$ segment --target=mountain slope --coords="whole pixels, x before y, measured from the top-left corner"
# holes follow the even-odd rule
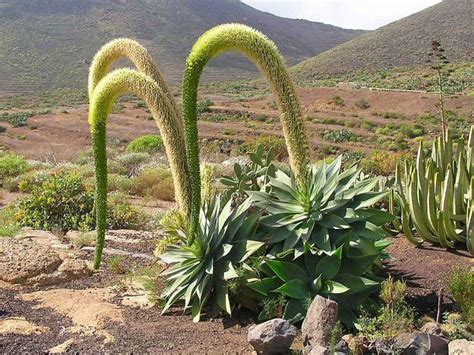
[[[306,21],[281,18],[255,9],[237,0],[0,0],[0,91],[16,91],[49,89],[59,87],[84,87],[86,83],[88,63],[102,44],[111,39],[123,36],[136,38],[149,49],[167,77],[176,80],[180,80],[186,56],[198,36],[211,27],[220,23],[237,22],[248,24],[264,32],[276,42],[290,65],[329,49],[360,35],[363,31],[346,30],[334,26]],[[237,72],[242,76],[242,70],[254,71],[253,66],[235,55],[227,55],[214,63],[208,75],[216,77],[224,77]]]
[[[369,33],[365,34],[305,61],[297,65],[292,69],[298,81],[307,82],[312,80],[362,71],[372,72],[377,70],[398,67],[425,64],[432,40],[438,40],[446,50],[446,55],[451,62],[459,62],[473,60],[472,54],[474,37],[473,32],[473,0],[444,0],[443,2]]]

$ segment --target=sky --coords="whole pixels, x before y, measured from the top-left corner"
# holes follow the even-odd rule
[[[372,30],[441,2],[441,0],[241,0],[245,3],[260,10],[272,13],[278,16],[303,19],[330,24],[345,28]]]

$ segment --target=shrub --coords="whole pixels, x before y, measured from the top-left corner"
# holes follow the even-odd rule
[[[199,101],[197,104],[197,114],[199,115],[204,113],[208,113],[212,112],[211,106],[214,105],[213,101],[209,99],[204,100],[206,101]]]
[[[110,257],[107,259],[107,264],[110,270],[115,273],[119,274],[123,274],[126,272],[126,268],[125,261],[123,257],[119,255],[115,255]]]
[[[108,190],[109,192],[116,191],[128,194],[132,189],[133,185],[133,180],[130,178],[122,175],[116,174],[108,174]]]
[[[151,168],[142,170],[132,181],[131,192],[136,195],[147,197],[152,197],[161,200],[170,201],[174,201],[174,186],[171,171],[166,168],[161,168]]]
[[[402,333],[411,332],[414,328],[414,312],[412,308],[407,305],[404,296],[406,289],[406,283],[401,281],[395,281],[390,277],[382,283],[380,295],[383,304],[376,312],[375,316],[371,316],[366,313],[361,316],[358,320],[357,327],[361,335],[366,336],[371,340],[391,340]]]
[[[122,174],[130,177],[136,175],[139,171],[141,166],[149,160],[150,156],[148,153],[127,153],[129,154],[124,154],[117,157],[109,170],[111,172]]]
[[[161,137],[156,135],[146,135],[133,140],[126,148],[127,152],[136,153],[147,153],[151,154],[159,151],[164,147],[163,141]]]
[[[81,176],[76,172],[61,172],[51,176],[40,185],[32,188],[31,195],[21,200],[17,207],[16,219],[23,225],[38,229],[51,230],[58,230],[62,231],[84,229],[92,228],[94,219],[92,213],[94,201],[93,193],[85,188],[82,182]]]
[[[369,156],[362,159],[360,163],[360,166],[366,174],[379,175],[387,176],[394,175],[397,165],[398,164],[412,159],[409,155],[401,153],[391,153],[383,151],[373,150]]]
[[[326,140],[333,143],[355,142],[359,140],[359,136],[353,132],[349,130],[342,129],[342,130],[333,131],[329,131],[322,134],[322,137]]]
[[[260,136],[255,140],[247,142],[239,147],[239,154],[247,154],[256,151],[260,145],[263,146],[264,150],[268,151],[272,150],[274,159],[281,161],[285,158],[288,157],[288,153],[285,142],[282,138],[277,136],[264,135]]]
[[[10,237],[14,236],[19,232],[20,228],[20,223],[15,220],[14,215],[14,211],[10,206],[1,210],[0,211],[0,237]]]
[[[460,310],[464,321],[468,323],[472,330],[474,330],[474,273],[468,267],[460,268],[456,268],[452,270],[448,277],[448,285],[453,298]]]
[[[367,100],[364,99],[360,99],[355,102],[355,106],[358,108],[366,110],[366,109],[370,108],[370,105]]]
[[[331,104],[332,103],[337,106],[344,106],[344,101],[340,96],[336,95],[334,95],[331,100]]]
[[[3,133],[7,131],[7,128],[4,126],[0,125],[0,133]]]
[[[109,195],[108,204],[107,226],[111,229],[121,229],[144,230],[148,229],[152,218],[144,210],[134,206],[130,203],[126,195],[119,193],[113,193]]]
[[[8,177],[15,177],[23,173],[27,170],[29,166],[26,160],[22,157],[15,154],[6,154],[0,158],[0,181],[2,184],[4,179]]]

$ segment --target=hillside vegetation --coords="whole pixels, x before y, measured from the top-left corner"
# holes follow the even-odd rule
[[[363,31],[348,30],[329,25],[300,20],[286,19],[259,11],[237,0],[119,0],[0,0],[0,81],[0,91],[12,92],[42,90],[66,87],[85,88],[88,64],[101,45],[113,38],[124,36],[137,39],[149,49],[168,79],[180,80],[185,58],[195,40],[207,29],[217,24],[229,22],[245,23],[262,31],[276,42],[289,64],[293,64],[329,49],[360,35]],[[208,72],[208,78],[227,78],[238,72],[240,76],[246,72],[255,70],[252,64],[235,55],[227,55],[215,62]]]
[[[432,40],[438,40],[446,50],[447,57],[452,62],[465,62],[472,61],[472,18],[473,6],[471,0],[444,0],[443,2],[412,15],[354,39],[295,66],[292,71],[299,82],[311,82],[320,79],[343,75],[357,77],[360,72],[373,72],[398,67],[407,67],[425,64]]]

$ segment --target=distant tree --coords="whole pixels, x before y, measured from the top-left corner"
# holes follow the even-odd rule
[[[447,140],[447,131],[448,125],[444,107],[444,88],[443,84],[444,76],[449,76],[449,71],[445,71],[445,67],[449,62],[445,54],[445,49],[441,45],[440,41],[433,40],[432,42],[431,49],[428,55],[429,59],[427,61],[430,65],[433,70],[436,70],[437,74],[437,78],[439,95],[439,100],[440,116],[443,139]]]

